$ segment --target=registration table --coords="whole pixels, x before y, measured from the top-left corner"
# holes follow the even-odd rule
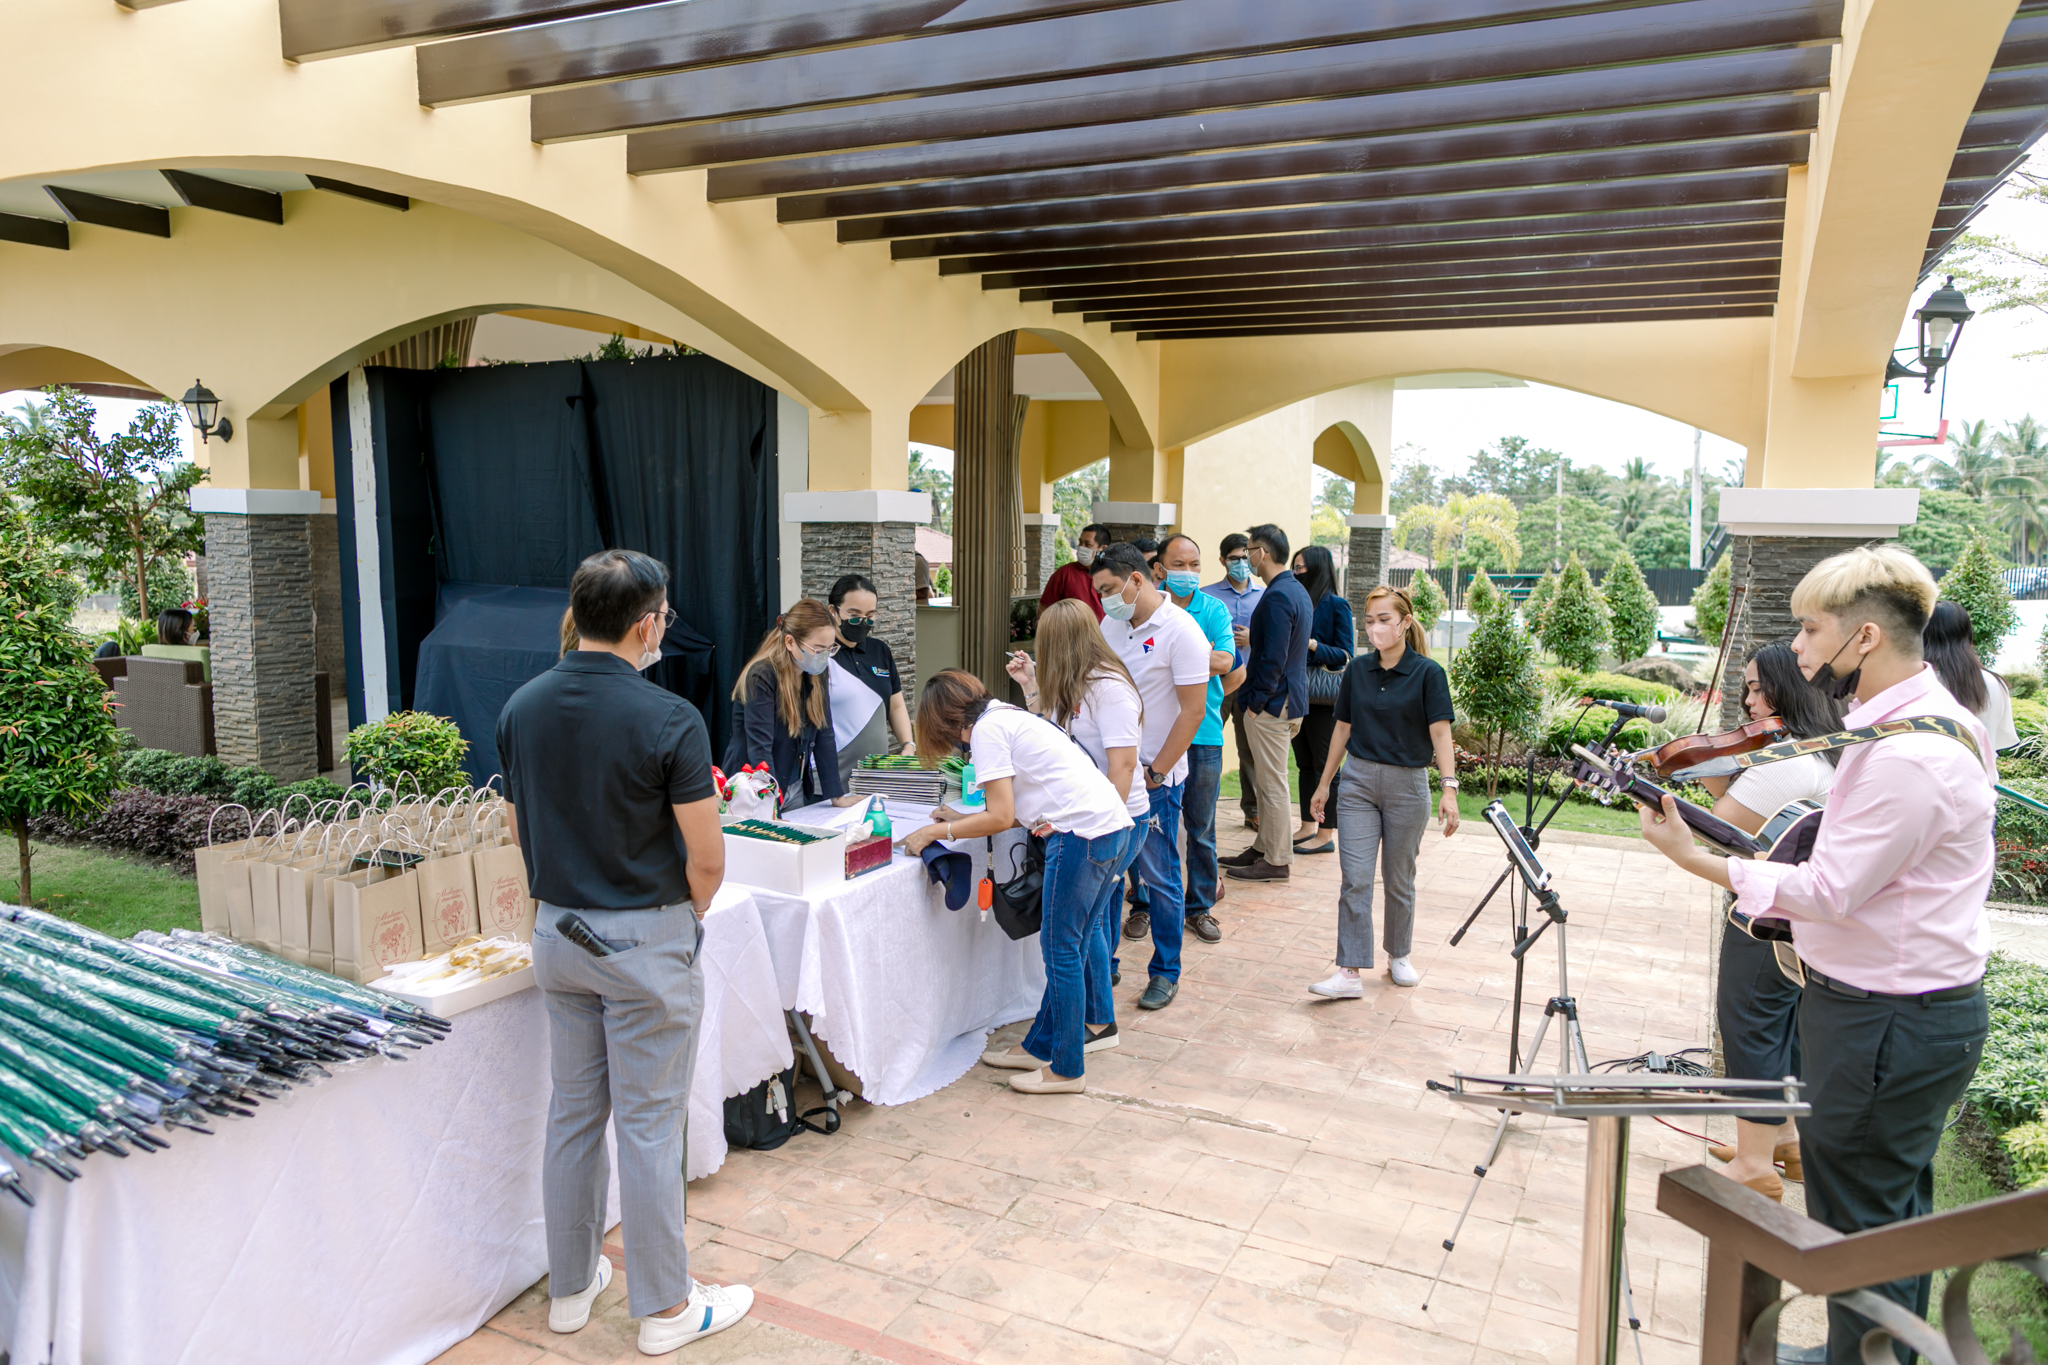
[[[38,1177],[34,1211],[0,1195],[0,1341],[15,1361],[71,1365],[140,1361],[197,1365],[252,1360],[418,1365],[466,1337],[546,1272],[540,1185],[541,1151],[549,1093],[547,1028],[541,993],[531,989],[456,1016],[450,1037],[399,1062],[373,1060],[262,1106],[252,1120],[220,1120],[214,1137],[178,1132],[167,1151],[121,1159],[94,1155],[74,1185]],[[724,1162],[722,1104],[793,1061],[760,908],[748,887],[724,887],[706,920],[704,1020],[689,1107],[688,1174],[696,1179]]]

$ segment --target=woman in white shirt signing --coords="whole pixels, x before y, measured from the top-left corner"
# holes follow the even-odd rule
[[[961,749],[971,752],[986,811],[952,821],[936,821],[906,836],[904,847],[914,857],[933,841],[984,838],[1018,825],[1045,840],[1041,941],[1048,981],[1036,1024],[1025,1039],[1029,1065],[1045,1064],[1009,1078],[1012,1088],[1030,1094],[1082,1092],[1088,994],[1087,959],[1103,913],[1128,862],[1137,828],[1119,792],[1068,735],[1045,719],[990,698],[979,679],[959,669],[947,669],[930,678],[922,690],[914,731],[919,762],[928,767]]]
[[[1150,817],[1150,800],[1145,784],[1136,778],[1143,725],[1143,704],[1134,679],[1109,646],[1092,611],[1078,599],[1062,599],[1041,611],[1036,634],[1037,657],[1018,650],[1005,667],[1023,690],[1031,711],[1048,717],[1068,732],[1119,792],[1134,822],[1142,827]],[[1108,888],[1097,937],[1088,944],[1086,1021],[1089,1034],[1086,1052],[1118,1046],[1111,989],[1118,981],[1115,947],[1120,937],[1116,899],[1125,871],[1137,860],[1142,838],[1134,838],[1125,865]],[[1031,1035],[1008,1054],[989,1054],[990,1065],[1020,1067],[1035,1066]]]
[[[1731,921],[1724,927],[1719,958],[1716,1010],[1728,1078],[1773,1080],[1800,1073],[1797,1013],[1802,991],[1781,973],[1772,945],[1750,936]],[[1796,799],[1824,804],[1835,773],[1832,754],[1811,754],[1747,769],[1732,779],[1705,779],[1703,783],[1715,797],[1714,814],[1750,833],[1757,833],[1780,808]],[[1806,680],[1788,643],[1774,642],[1754,650],[1744,668],[1744,707],[1750,719],[1779,716],[1790,738],[1811,738],[1840,729],[1839,705]],[[1796,1180],[1802,1173],[1796,1128],[1786,1119],[1736,1120],[1737,1143],[1709,1148],[1712,1155],[1729,1163],[1728,1175],[1773,1198],[1783,1198],[1777,1162]]]

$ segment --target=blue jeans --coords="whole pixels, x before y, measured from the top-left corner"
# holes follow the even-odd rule
[[[1182,818],[1187,837],[1186,887],[1184,909],[1186,915],[1210,913],[1217,900],[1218,870],[1216,839],[1216,813],[1222,772],[1221,744],[1215,745],[1192,745],[1186,750],[1190,769],[1182,788]]]
[[[1121,902],[1125,876],[1137,859],[1148,831],[1148,824],[1141,822],[1131,830],[1128,849],[1115,874],[1104,888],[1102,910],[1090,948],[1089,1014],[1087,1022],[1097,1026],[1114,1022],[1113,1000],[1110,994],[1112,974],[1119,969],[1118,946],[1122,940],[1121,931],[1122,919]],[[1109,1002],[1109,1011],[1098,1015],[1094,1011],[1094,1003],[1098,998]],[[1141,883],[1139,889],[1142,898],[1144,891]]]
[[[1151,816],[1140,828],[1143,832],[1142,846],[1133,867],[1134,877],[1149,890],[1152,908],[1150,932],[1154,948],[1148,974],[1178,981],[1186,915],[1177,910],[1184,904],[1180,859],[1177,844],[1184,785],[1158,787],[1150,791]]]
[[[1048,980],[1038,1013],[1021,1046],[1033,1056],[1047,1059],[1053,1073],[1069,1079],[1083,1075],[1084,1018],[1114,1019],[1113,1004],[1109,998],[1106,963],[1099,974],[1092,969],[1099,934],[1097,923],[1120,885],[1119,875],[1138,830],[1124,829],[1092,840],[1068,833],[1053,833],[1046,841],[1040,940]]]

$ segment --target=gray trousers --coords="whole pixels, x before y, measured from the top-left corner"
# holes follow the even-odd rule
[[[685,1236],[685,1126],[704,991],[700,955],[702,931],[689,902],[641,911],[577,910],[596,935],[623,950],[601,958],[565,940],[553,927],[563,908],[540,904],[532,942],[536,980],[543,992],[550,1028],[552,1093],[543,1159],[543,1193],[551,1297],[566,1297],[588,1288],[603,1241],[609,1171],[604,1128],[612,1118],[618,1150],[629,1313],[636,1318],[659,1313],[688,1299],[691,1287]]]
[[[1406,957],[1412,948],[1416,856],[1432,815],[1426,769],[1392,767],[1347,756],[1336,778],[1332,800],[1341,872],[1337,966],[1363,969],[1373,967],[1374,863],[1379,860],[1384,875],[1386,899],[1383,946],[1390,957]]]

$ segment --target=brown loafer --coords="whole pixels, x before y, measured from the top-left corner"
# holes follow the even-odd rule
[[[1262,856],[1255,845],[1236,854],[1219,856],[1218,861],[1219,865],[1226,868],[1239,868],[1249,866]]]
[[[1740,1182],[1749,1188],[1777,1202],[1783,1203],[1783,1181],[1774,1171],[1773,1173]],[[1012,1077],[1012,1085],[1017,1079]]]
[[[1135,911],[1126,918],[1122,930],[1123,938],[1135,941],[1145,939],[1149,934],[1150,914],[1146,911]]]
[[[1203,942],[1213,944],[1219,942],[1222,937],[1220,927],[1214,916],[1205,912],[1199,912],[1186,918],[1187,929],[1191,931]]]
[[[1773,1160],[1782,1166],[1784,1178],[1796,1181],[1803,1181],[1803,1169],[1799,1144],[1797,1139],[1777,1144],[1773,1152]],[[1723,1144],[1711,1144],[1707,1152],[1716,1160],[1724,1163],[1732,1161],[1738,1153],[1734,1146]]]
[[[1261,857],[1254,860],[1250,865],[1242,867],[1234,866],[1227,868],[1228,875],[1233,878],[1257,881],[1286,880],[1290,879],[1290,868],[1286,866],[1275,866]]]

